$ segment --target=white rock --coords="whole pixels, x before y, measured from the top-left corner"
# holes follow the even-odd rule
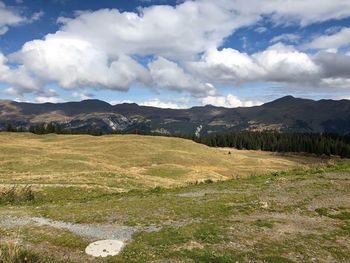
[[[119,240],[102,240],[91,243],[87,246],[85,250],[86,254],[96,257],[105,257],[118,255],[120,253],[124,246],[124,242],[123,242]]]
[[[267,202],[263,201],[261,202],[260,203],[261,207],[265,209],[267,209],[269,206]]]

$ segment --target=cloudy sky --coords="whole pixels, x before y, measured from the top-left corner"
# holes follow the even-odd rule
[[[144,105],[178,108],[210,104],[229,107],[257,105],[287,95],[317,99],[328,98],[337,99],[350,98],[350,0],[190,0],[186,1],[170,0],[0,0],[0,98],[41,103],[46,102],[76,101],[91,98],[104,100],[111,103],[134,102]]]

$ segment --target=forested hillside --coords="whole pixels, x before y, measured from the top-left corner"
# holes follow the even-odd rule
[[[197,141],[212,147],[233,147],[238,149],[257,150],[280,152],[302,152],[311,153],[319,155],[336,155],[349,158],[350,156],[350,135],[325,134],[311,133],[278,133],[274,132],[270,133],[266,132],[241,132],[239,133],[213,134],[194,139]]]

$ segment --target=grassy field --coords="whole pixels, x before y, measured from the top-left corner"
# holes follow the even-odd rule
[[[84,135],[69,136],[65,135],[48,135],[44,136],[20,133],[7,134],[0,133],[0,184],[4,185],[16,183],[37,186],[63,186],[82,187],[115,191],[127,191],[131,189],[141,189],[152,188],[157,186],[170,187],[185,185],[189,182],[203,181],[207,179],[216,180],[222,180],[266,173],[273,171],[284,170],[313,165],[320,161],[328,161],[315,158],[307,158],[295,156],[283,156],[271,153],[254,151],[241,151],[229,149],[217,149],[204,146],[188,140],[160,137],[126,135],[97,137]]]
[[[252,262],[350,262],[350,162],[346,160],[331,160],[312,157],[287,155],[283,156],[264,152],[237,151],[230,149],[214,149],[188,141],[173,138],[130,136],[38,136],[26,134],[5,134],[0,134],[1,189],[0,200],[0,224],[1,248],[0,259],[8,259],[11,253],[28,258],[30,262]],[[127,245],[118,256],[105,259],[95,259],[84,254],[85,247],[91,242],[111,233],[122,236]],[[95,232],[86,234],[86,226]],[[13,184],[20,185],[15,188],[9,188]],[[31,188],[25,187],[29,183]]]

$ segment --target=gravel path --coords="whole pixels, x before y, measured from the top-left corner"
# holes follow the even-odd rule
[[[90,239],[114,239],[118,240],[125,241],[131,240],[133,233],[140,229],[136,227],[132,227],[116,225],[85,224],[78,224],[68,223],[61,221],[56,221],[44,218],[34,217],[21,217],[23,218],[9,216],[5,216],[0,218],[0,226],[7,228],[11,228],[19,226],[48,226],[59,229],[64,229],[69,231],[77,235]]]

